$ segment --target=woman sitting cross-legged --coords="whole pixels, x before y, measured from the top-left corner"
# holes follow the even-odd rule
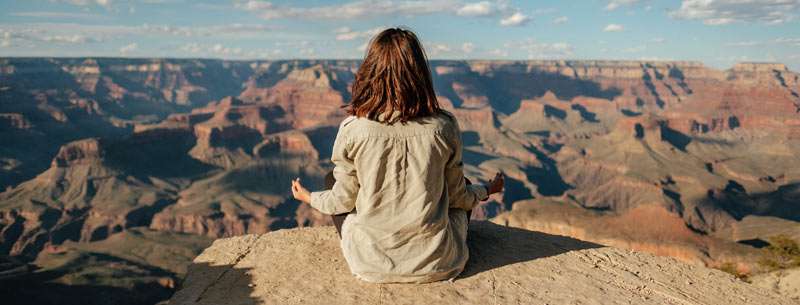
[[[463,172],[461,134],[457,120],[452,114],[441,109],[436,98],[426,57],[419,41],[411,31],[393,28],[380,33],[370,42],[366,56],[356,75],[352,88],[352,101],[346,106],[350,116],[341,123],[334,142],[332,155],[334,183],[328,191],[309,192],[296,178],[292,183],[293,197],[328,215],[346,215],[341,228],[341,248],[351,271],[358,279],[378,283],[402,282],[420,283],[452,279],[462,272],[468,259],[466,239],[470,210],[491,194],[503,190],[504,176],[498,172],[488,184],[468,184]]]

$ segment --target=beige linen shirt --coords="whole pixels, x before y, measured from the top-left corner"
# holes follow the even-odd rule
[[[469,256],[466,243],[467,223],[466,211],[475,207],[478,202],[488,197],[486,188],[479,184],[466,185],[463,171],[461,135],[456,119],[449,112],[432,116],[421,118],[405,123],[385,124],[365,118],[349,117],[342,122],[335,140],[331,159],[335,166],[333,173],[336,181],[331,190],[311,192],[311,206],[326,214],[340,214],[350,212],[343,223],[341,245],[343,253],[352,273],[362,280],[378,283],[403,282],[422,283],[454,278],[463,270]]]

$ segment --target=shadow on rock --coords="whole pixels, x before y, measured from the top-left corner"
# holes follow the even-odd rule
[[[251,296],[254,292],[254,281],[249,268],[240,268],[234,267],[238,261],[231,264],[215,265],[211,263],[193,263],[190,267],[189,273],[184,281],[182,285],[169,301],[169,304],[179,305],[188,304],[261,304],[261,301]]]
[[[465,269],[458,278],[467,278],[483,272],[509,265],[557,255],[572,251],[604,247],[602,245],[583,241],[563,236],[553,235],[495,224],[487,221],[472,221],[469,230],[467,240],[470,253],[470,258]]]

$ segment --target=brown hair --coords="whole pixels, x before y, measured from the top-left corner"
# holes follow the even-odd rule
[[[350,104],[346,105],[348,114],[366,118],[377,121],[381,120],[385,123],[392,124],[398,121],[402,123],[419,117],[430,116],[441,111],[432,85],[431,74],[424,50],[416,35],[409,30],[397,28],[390,28],[381,32],[370,41],[365,58],[356,75],[352,88],[352,99]],[[400,116],[379,118],[382,113],[389,115],[393,111],[399,111]]]

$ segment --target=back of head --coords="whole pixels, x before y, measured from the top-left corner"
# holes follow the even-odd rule
[[[397,122],[406,122],[415,118],[429,116],[439,112],[440,108],[433,88],[430,71],[424,51],[421,44],[415,34],[407,29],[391,28],[383,31],[374,37],[369,44],[365,58],[356,75],[352,88],[352,100],[348,107],[347,112],[352,115],[390,124]],[[387,115],[396,111],[400,114],[393,116]]]

